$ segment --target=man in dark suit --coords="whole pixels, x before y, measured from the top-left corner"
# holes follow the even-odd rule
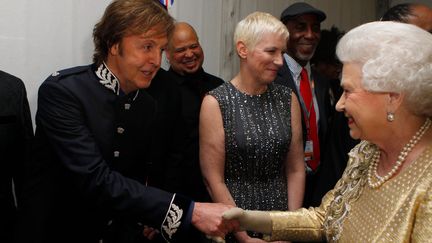
[[[0,176],[0,242],[8,243],[13,241],[13,237],[17,215],[17,206],[21,205],[16,200],[20,193],[21,183],[24,172],[24,164],[28,161],[33,132],[31,117],[24,84],[19,78],[2,71],[0,71],[0,159],[1,163]]]
[[[325,13],[313,7],[306,3],[300,2],[291,5],[284,10],[281,15],[281,20],[287,27],[290,34],[287,46],[287,52],[284,56],[284,64],[279,71],[275,82],[290,87],[296,94],[299,99],[303,116],[302,115],[303,134],[305,157],[305,162],[307,174],[305,191],[304,206],[310,206],[315,182],[315,175],[318,169],[324,152],[321,148],[325,137],[328,124],[328,115],[330,111],[330,99],[328,91],[328,82],[317,74],[311,71],[309,62],[313,55],[320,39],[320,24],[326,17]]]
[[[183,155],[182,159],[179,163],[171,165],[168,172],[168,177],[166,180],[168,190],[180,192],[198,201],[209,201],[210,198],[204,185],[199,164],[199,134],[198,130],[199,122],[199,116],[202,99],[206,93],[223,83],[223,80],[204,71],[202,67],[204,60],[204,53],[199,42],[198,36],[192,26],[184,22],[177,22],[175,26],[174,30],[169,39],[166,55],[170,63],[170,67],[168,72],[172,74],[179,86],[179,90],[181,95],[182,124],[179,129],[183,131],[184,143]]]
[[[152,164],[159,153],[154,151],[148,133],[153,127],[158,118],[163,117],[157,101],[150,91],[142,90],[148,88],[160,67],[162,50],[167,46],[167,36],[173,28],[173,20],[157,1],[150,0],[115,0],[107,7],[101,20],[95,25],[93,36],[95,45],[94,64],[69,69],[53,73],[41,86],[39,90],[35,142],[35,159],[29,167],[29,174],[23,187],[25,219],[22,223],[21,242],[98,242],[105,234],[110,225],[118,219],[145,224],[159,230],[166,242],[181,242],[193,227],[209,235],[223,237],[233,227],[222,221],[221,214],[229,207],[221,204],[199,203],[181,195],[170,193],[147,185],[152,180],[142,174],[152,175]]]

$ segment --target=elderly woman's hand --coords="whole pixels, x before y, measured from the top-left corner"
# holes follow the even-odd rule
[[[258,211],[244,210],[240,208],[233,208],[224,212],[223,216],[224,220],[237,220],[239,223],[239,227],[238,231],[246,230],[258,232],[265,234],[270,234],[272,230],[272,223],[271,218],[269,212],[263,211]]]

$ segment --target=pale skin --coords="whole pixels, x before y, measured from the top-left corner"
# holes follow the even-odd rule
[[[204,98],[201,109],[200,116],[200,164],[207,188],[214,202],[218,202],[234,206],[236,205],[230,192],[225,183],[224,173],[225,165],[225,136],[222,119],[221,111],[217,100],[212,96],[209,95]],[[248,94],[260,94],[264,92],[275,77],[277,70],[283,64],[282,55],[286,41],[282,38],[278,38],[271,35],[262,37],[262,40],[253,48],[249,48],[242,42],[237,43],[237,50],[240,57],[240,72],[231,82],[237,89]],[[303,159],[303,153],[301,129],[301,115],[299,105],[295,94],[292,94],[291,113],[292,121],[292,136],[289,151],[284,162],[288,186],[287,190],[289,210],[293,210],[301,207],[303,198],[305,178],[305,171]],[[264,240],[249,237],[245,232],[237,232],[235,235],[239,242],[256,243],[266,242]]]
[[[337,110],[344,113],[348,120],[348,124],[350,128],[350,135],[354,138],[370,141],[379,147],[381,154],[377,170],[378,175],[384,176],[394,167],[400,152],[422,125],[425,121],[427,117],[418,116],[412,113],[406,106],[404,102],[405,96],[403,93],[382,92],[372,92],[366,91],[361,83],[362,78],[361,67],[358,63],[344,63],[342,85],[344,92],[336,106]],[[398,174],[410,165],[420,154],[426,146],[432,142],[432,129],[429,129],[419,142],[408,155],[400,170],[394,176]],[[387,112],[393,112],[396,119],[392,122],[388,122],[386,119]]]

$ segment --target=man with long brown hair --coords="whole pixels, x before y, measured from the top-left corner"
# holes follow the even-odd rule
[[[187,237],[187,230],[192,226],[209,235],[222,237],[230,230],[230,226],[221,223],[221,213],[229,207],[221,204],[198,203],[180,195],[169,193],[147,185],[147,178],[141,175],[151,173],[146,166],[157,161],[148,161],[149,145],[147,130],[151,128],[152,120],[159,111],[154,99],[144,89],[149,87],[161,64],[161,54],[167,43],[167,36],[173,28],[173,20],[157,1],[149,0],[115,0],[107,7],[101,20],[96,25],[93,32],[95,47],[94,64],[64,70],[53,73],[41,86],[39,90],[36,134],[35,159],[30,166],[24,193],[24,206],[22,228],[26,230],[22,235],[22,242],[98,242],[115,219],[123,219],[144,224],[159,230],[166,242],[178,242]]]

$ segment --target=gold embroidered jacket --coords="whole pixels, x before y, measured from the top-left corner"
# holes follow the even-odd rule
[[[310,241],[325,239],[330,242],[432,242],[432,145],[425,149],[421,155],[408,167],[376,189],[370,188],[367,183],[367,173],[374,151],[379,148],[368,142],[364,141],[351,150],[347,167],[343,175],[334,188],[325,195],[320,206],[316,208],[302,209],[291,212],[271,212],[272,224],[272,234],[268,239],[277,240]]]

